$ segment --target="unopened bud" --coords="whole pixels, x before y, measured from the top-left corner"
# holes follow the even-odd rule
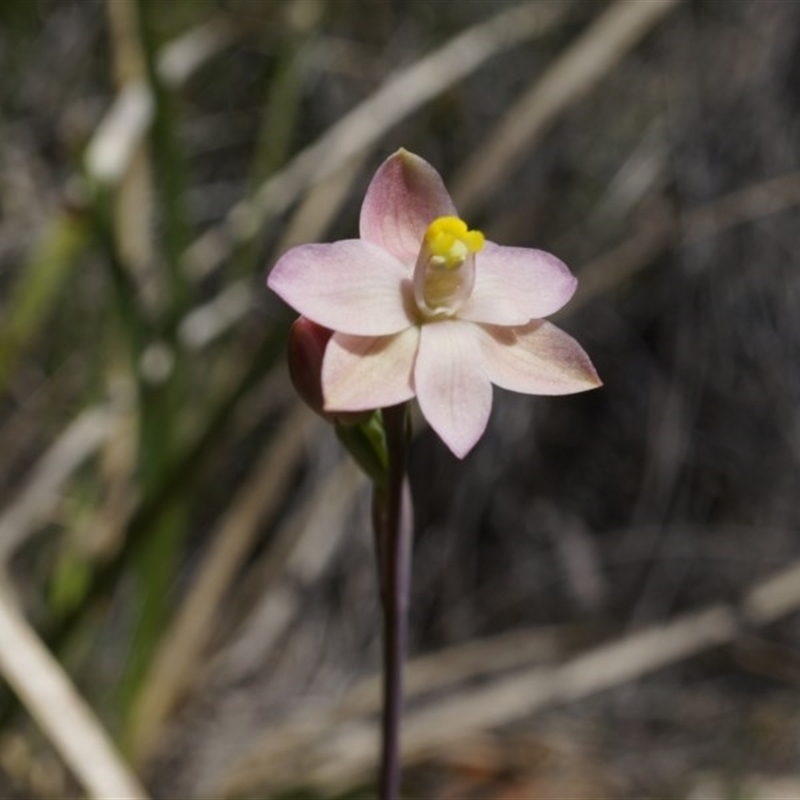
[[[327,344],[334,332],[301,315],[292,325],[289,332],[288,347],[288,363],[291,380],[299,396],[315,412],[331,423],[351,425],[363,423],[370,417],[372,412],[332,412],[324,410],[324,399],[321,378],[322,364]]]

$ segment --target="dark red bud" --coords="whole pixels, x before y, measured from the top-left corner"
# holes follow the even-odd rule
[[[327,344],[333,334],[331,330],[301,316],[291,325],[288,342],[288,363],[291,380],[298,394],[309,407],[329,422],[344,424],[358,424],[367,420],[372,412],[346,412],[332,413],[324,410],[324,400],[321,379],[322,362]]]

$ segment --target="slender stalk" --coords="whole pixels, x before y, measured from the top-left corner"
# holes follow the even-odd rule
[[[388,477],[385,486],[376,486],[374,498],[374,523],[384,620],[384,697],[382,727],[382,752],[379,781],[379,795],[381,800],[398,800],[401,773],[400,758],[400,733],[403,705],[403,668],[407,645],[408,617],[412,538],[412,506],[406,471],[407,448],[408,444],[406,405],[402,404],[383,410],[388,458]]]

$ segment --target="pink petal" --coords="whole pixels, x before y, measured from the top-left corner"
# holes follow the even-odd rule
[[[419,327],[410,327],[398,334],[378,337],[362,337],[336,333],[328,344],[322,366],[322,383],[326,411],[356,411],[386,407],[408,400],[414,396],[412,373],[419,342]]]
[[[563,263],[554,256],[543,251],[525,248],[503,247],[487,241],[483,250],[476,255],[476,281],[471,297],[458,314],[459,318],[477,322],[504,325],[520,325],[550,315],[565,305],[575,291],[577,280]]]
[[[530,394],[557,395],[576,393],[599,387],[601,383],[587,354],[573,338],[549,322],[538,320],[521,327],[476,326],[480,333],[483,368],[491,381],[498,386],[513,391]]]
[[[413,264],[416,260],[426,229],[433,220],[441,216],[456,215],[456,210],[439,173],[425,160],[401,148],[386,160],[377,170],[368,188],[362,205],[360,219],[360,232],[361,238],[379,245],[407,264]]]
[[[267,283],[285,302],[316,323],[333,330],[359,335],[387,335],[406,329],[412,322],[407,310],[413,302],[409,270],[388,253],[375,245],[359,240],[344,240],[330,244],[309,244],[294,248],[281,257],[271,271]]]
[[[417,397],[423,414],[431,426],[455,455],[461,459],[469,452],[484,432],[489,418],[492,402],[492,389],[489,380],[482,370],[478,330],[475,326],[455,320],[447,320],[423,325],[414,375]]]

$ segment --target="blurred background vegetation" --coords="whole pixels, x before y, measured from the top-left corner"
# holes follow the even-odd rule
[[[108,796],[129,763],[154,798],[369,796],[377,745],[379,618],[369,526],[369,489],[326,426],[297,405],[282,358],[290,312],[263,287],[268,268],[290,245],[355,236],[360,199],[376,165],[402,145],[440,169],[465,218],[498,242],[553,250],[579,274],[580,292],[558,319],[589,351],[606,387],[586,395],[552,399],[497,393],[488,434],[462,464],[419,424],[411,464],[416,517],[406,785],[409,798],[800,797],[800,415],[800,3],[764,0],[5,0],[0,5],[0,646],[0,797]]]

